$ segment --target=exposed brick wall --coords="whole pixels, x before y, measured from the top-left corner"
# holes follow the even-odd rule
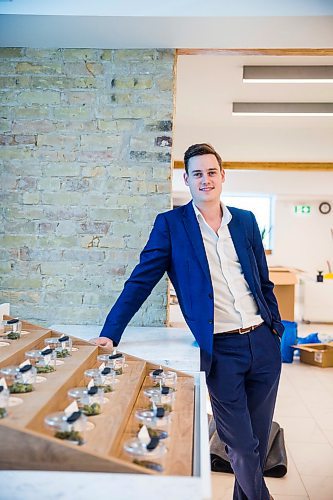
[[[171,156],[174,91],[174,50],[122,50],[1,48],[0,53],[0,104],[1,206],[2,213],[0,255],[0,302],[11,301],[13,314],[41,323],[62,323],[101,324],[136,262],[158,212],[168,210],[171,205]],[[134,324],[163,325],[167,315],[166,280],[162,280],[134,320]]]

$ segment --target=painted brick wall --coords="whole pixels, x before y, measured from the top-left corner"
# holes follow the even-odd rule
[[[43,324],[62,323],[101,324],[136,262],[158,212],[168,210],[171,205],[171,157],[174,92],[174,50],[116,50],[74,49],[42,50],[26,48],[1,48],[0,53],[0,145],[1,167],[0,302],[11,301],[13,314]],[[138,325],[163,325],[167,316],[167,282],[163,279],[132,322]]]

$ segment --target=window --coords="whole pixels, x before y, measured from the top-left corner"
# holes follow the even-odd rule
[[[272,230],[272,197],[263,195],[262,196],[256,195],[251,196],[247,195],[242,196],[240,195],[223,195],[222,199],[224,204],[243,209],[252,211],[254,214],[258,223],[265,249],[272,249]]]

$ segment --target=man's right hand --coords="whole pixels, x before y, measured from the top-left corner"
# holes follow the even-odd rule
[[[95,345],[99,345],[99,346],[111,349],[113,348],[113,341],[107,337],[99,337],[97,338],[93,338],[89,340],[89,342]]]

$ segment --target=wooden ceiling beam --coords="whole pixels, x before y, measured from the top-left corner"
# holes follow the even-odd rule
[[[234,170],[267,170],[290,171],[333,171],[333,162],[237,162],[223,161],[223,165],[225,169]],[[174,169],[183,169],[184,165],[183,161],[175,160],[174,163]]]
[[[196,48],[188,49],[183,48],[175,50],[177,55],[221,55],[225,56],[228,55],[232,56],[247,55],[280,56],[333,56],[333,48],[200,48],[194,49]]]

